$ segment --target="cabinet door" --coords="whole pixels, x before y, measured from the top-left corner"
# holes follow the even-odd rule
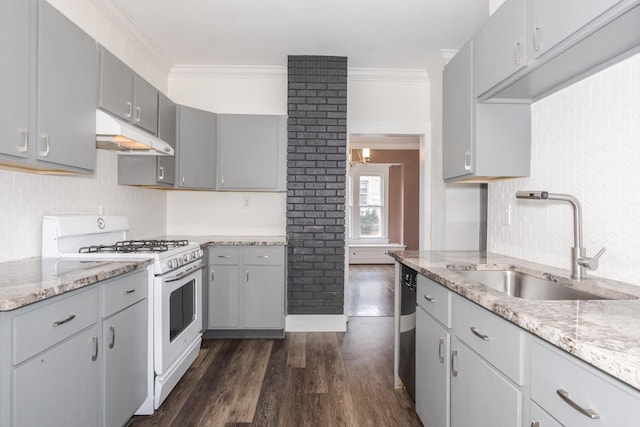
[[[209,272],[208,320],[208,329],[235,329],[239,327],[239,267],[236,265],[209,265]]]
[[[89,170],[95,169],[96,132],[96,121],[95,112],[97,105],[98,51],[94,40],[44,0],[39,0],[38,28],[37,115],[38,141],[37,158],[49,162]]]
[[[28,156],[28,144],[33,142],[28,140],[29,101],[30,67],[30,42],[32,35],[30,21],[30,6],[34,3],[23,0],[3,0],[0,4],[0,56],[5,59],[3,63],[2,76],[0,80],[0,132],[0,153],[24,158]]]
[[[123,426],[140,406],[147,396],[148,350],[148,300],[145,299],[103,321],[103,335],[104,368],[102,376],[104,386],[103,421],[105,426]]]
[[[450,334],[438,322],[425,312],[422,308],[418,307],[416,311],[416,394],[415,398],[416,412],[425,426],[435,426],[448,427],[450,423],[449,400],[450,395],[449,364],[450,359],[449,354]]]
[[[474,96],[479,96],[494,86],[507,78],[527,64],[526,51],[526,33],[525,28],[526,0],[506,0],[495,12],[474,38],[474,58],[473,62],[475,74],[474,79]]]
[[[453,337],[451,348],[451,426],[456,427],[483,426],[489,427],[500,426],[521,427],[523,422],[522,405],[522,394],[519,389],[459,341]]]
[[[132,120],[134,107],[132,98],[134,79],[134,73],[130,68],[111,53],[104,48],[100,48],[100,70],[99,93],[99,107],[115,115],[128,122]]]
[[[283,266],[245,266],[244,277],[244,287],[243,316],[245,328],[266,329],[276,329],[284,327],[284,277]]]
[[[13,372],[13,422],[15,426],[59,426],[63,427],[74,426],[92,426],[98,424],[98,372],[99,358],[93,359],[99,350],[97,326],[94,326],[15,368]]]
[[[469,42],[452,58],[445,68],[443,76],[443,178],[447,179],[467,175],[473,172],[473,128],[474,100],[472,92],[472,65],[473,43]]]
[[[218,115],[218,190],[284,190],[284,159],[286,155],[286,123],[284,117],[267,115]]]
[[[158,133],[158,92],[156,88],[136,74],[134,77],[134,122],[137,126],[141,127],[155,135]]]
[[[549,49],[562,41],[611,7],[620,2],[620,0],[565,0],[560,2],[553,0],[536,0],[530,2],[528,25],[532,32],[531,41],[529,45],[533,58],[537,58]]]
[[[536,402],[531,401],[530,416],[530,424],[527,424],[531,427],[562,427],[562,425],[558,422],[535,403]]]
[[[175,150],[176,144],[176,104],[160,92],[158,102],[158,137],[171,145]],[[174,184],[175,180],[175,156],[157,156],[157,179],[159,183]]]
[[[209,189],[215,189],[216,185],[216,114],[188,107],[178,106],[177,156],[178,170],[176,186],[182,188]]]

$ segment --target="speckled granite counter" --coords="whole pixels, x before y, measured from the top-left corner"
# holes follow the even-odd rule
[[[181,235],[179,236],[173,235],[171,236],[165,236],[162,238],[171,239],[185,239],[194,242],[200,243],[203,248],[214,245],[227,246],[239,245],[254,246],[280,246],[287,245],[287,240],[286,236],[260,236],[242,235],[238,236],[230,235],[220,235],[216,236],[212,235]]]
[[[588,363],[635,388],[640,390],[640,298],[640,287],[605,279],[590,277],[580,282],[571,280],[569,271],[491,253],[471,251],[396,251],[389,254],[395,259],[453,291],[517,325],[525,330]],[[489,270],[510,269],[551,280],[604,297],[623,298],[615,300],[559,301],[532,301],[508,296],[479,283],[464,278],[450,269]]]
[[[49,258],[29,258],[29,259],[0,263],[0,311],[8,311],[49,298],[145,267],[151,264],[151,260],[119,262],[91,261],[85,261]]]

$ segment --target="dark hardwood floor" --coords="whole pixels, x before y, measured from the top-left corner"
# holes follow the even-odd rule
[[[137,427],[156,426],[320,426],[324,427],[345,426],[386,426],[422,426],[406,391],[393,389],[393,266],[369,266],[350,266],[351,289],[358,287],[351,299],[351,316],[387,316],[383,317],[350,317],[347,333],[287,333],[284,340],[204,340],[199,357],[154,416],[135,416],[129,425]]]
[[[349,265],[349,316],[393,316],[394,312],[394,265]]]

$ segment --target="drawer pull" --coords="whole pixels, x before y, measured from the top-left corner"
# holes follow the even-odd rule
[[[443,337],[439,338],[439,362],[441,363],[445,363],[445,356],[443,351],[445,342],[445,338],[441,338]]]
[[[115,328],[112,324],[109,328],[109,330],[111,333],[111,341],[108,347],[110,348],[108,349],[113,349],[115,344]]]
[[[131,290],[127,290],[122,293],[126,295],[129,294],[133,293],[137,290],[133,289],[129,289]]]
[[[267,255],[258,255],[257,258],[266,259],[270,257]]]
[[[532,421],[531,425],[529,426],[532,427],[541,427],[541,425],[540,421]]]
[[[489,341],[490,339],[491,338],[487,335],[483,334],[475,327],[471,327],[470,329],[473,334],[484,341]]]
[[[590,409],[586,409],[582,407],[571,399],[569,393],[562,389],[557,389],[557,393],[567,404],[580,413],[586,416],[591,419],[599,419],[600,415],[596,412]]]
[[[458,350],[456,349],[452,349],[451,354],[451,373],[453,377],[457,377],[458,376],[458,372],[455,368],[455,356],[459,355],[458,354]]]
[[[218,255],[218,259],[219,258],[227,259],[231,257],[228,255]]]
[[[424,295],[424,299],[428,301],[429,302],[434,302],[437,301],[433,298],[427,295]]]
[[[98,339],[95,335],[94,337],[93,335],[92,340],[94,344],[94,353],[91,358],[91,361],[96,361],[98,357],[98,353],[99,349],[98,344]]]
[[[51,325],[56,326],[60,326],[73,320],[76,316],[75,314],[70,314],[66,319],[58,321],[56,321]]]

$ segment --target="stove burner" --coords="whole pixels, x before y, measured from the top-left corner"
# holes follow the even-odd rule
[[[129,240],[125,241],[119,241],[112,245],[98,245],[85,247],[81,247],[78,253],[136,253],[140,252],[145,253],[156,253],[168,251],[171,248],[186,246],[189,244],[188,240]]]

